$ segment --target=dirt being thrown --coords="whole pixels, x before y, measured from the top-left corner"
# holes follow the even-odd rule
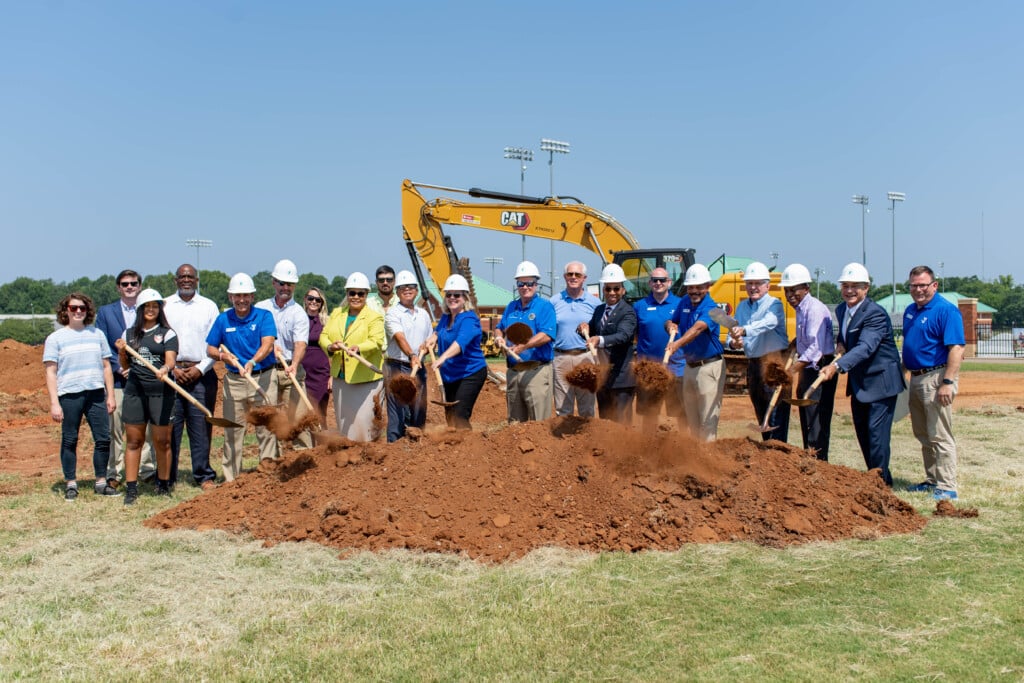
[[[786,360],[782,358],[780,354],[776,353],[771,353],[766,355],[763,367],[764,384],[775,387],[783,385],[787,385],[791,383],[791,379],[786,369]]]
[[[670,389],[673,383],[673,376],[663,364],[648,360],[634,361],[632,367],[638,388],[645,390],[655,399],[660,398]]]
[[[343,549],[380,550],[394,548],[461,554],[487,561],[506,561],[545,545],[599,551],[673,550],[689,542],[750,541],[774,547],[819,540],[872,537],[919,530],[927,521],[886,487],[878,476],[814,460],[803,451],[775,442],[733,439],[703,444],[676,432],[641,433],[607,421],[568,417],[541,422],[517,423],[496,432],[439,431],[392,443],[330,443],[262,463],[257,471],[146,520],[154,528],[216,528],[253,535],[269,544],[287,541],[312,541]]]
[[[606,364],[584,363],[576,367],[566,374],[566,381],[571,385],[592,393],[595,393],[602,388],[610,372],[610,367]]]
[[[418,391],[418,386],[414,378],[407,374],[403,373],[396,373],[391,376],[388,387],[389,391],[394,395],[399,402],[405,405],[410,405],[415,401]]]
[[[292,441],[305,431],[318,429],[320,424],[318,415],[308,414],[294,422],[290,420],[286,412],[277,408],[269,406],[258,406],[249,410],[246,415],[246,421],[255,426],[263,426],[273,432],[277,438],[283,441]]]

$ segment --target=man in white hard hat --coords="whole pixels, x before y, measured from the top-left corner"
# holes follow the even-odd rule
[[[957,500],[957,448],[952,432],[952,406],[958,387],[958,375],[965,348],[963,320],[958,308],[938,294],[938,283],[933,270],[927,266],[917,266],[910,271],[909,285],[914,304],[905,308],[903,323],[903,363],[911,374],[909,404],[913,433],[921,444],[926,480],[908,487],[909,492],[931,492],[936,500]]]
[[[498,346],[508,346],[512,352],[507,359],[508,366],[506,400],[509,421],[545,420],[551,417],[553,396],[553,374],[551,364],[553,357],[553,342],[557,328],[555,311],[551,302],[538,296],[540,274],[536,265],[529,261],[523,261],[516,268],[515,279],[518,296],[508,304],[494,333]],[[507,344],[504,334],[507,329],[515,323],[522,323],[529,327],[532,334],[526,342]],[[519,360],[515,359],[512,354],[518,355]]]
[[[405,436],[407,427],[424,428],[427,410],[426,385],[426,370],[420,364],[417,351],[432,334],[433,328],[429,314],[422,308],[415,305],[418,294],[418,283],[414,274],[406,269],[397,273],[394,284],[398,304],[389,307],[385,317],[385,330],[387,342],[385,363],[390,377],[397,373],[405,373],[414,377],[418,390],[412,405],[403,404],[391,391],[387,391],[387,411],[388,415],[387,442],[393,442]]]
[[[755,261],[748,265],[743,274],[743,279],[747,297],[738,304],[735,317],[738,324],[729,330],[729,344],[732,349],[742,350],[748,359],[746,377],[749,397],[754,408],[758,424],[764,424],[767,411],[777,386],[765,383],[765,373],[768,362],[788,347],[785,312],[781,301],[770,294],[770,272],[765,264]],[[788,440],[790,405],[778,400],[767,420],[770,430],[762,433],[763,440],[775,439],[784,442]]]
[[[283,259],[276,263],[271,274],[275,295],[256,304],[256,308],[269,311],[273,316],[277,332],[275,356],[277,365],[270,378],[272,389],[270,393],[280,403],[287,406],[293,420],[301,408],[302,413],[306,412],[304,406],[300,404],[299,397],[294,385],[303,381],[305,372],[301,364],[308,344],[309,332],[309,320],[302,306],[294,300],[294,291],[299,279],[296,266],[291,260]],[[308,431],[304,431],[295,439],[297,448],[312,448],[312,438]]]
[[[898,351],[895,344],[891,320],[884,309],[867,297],[870,281],[867,269],[860,263],[850,263],[845,266],[839,279],[843,301],[835,311],[840,324],[838,352],[844,354],[820,370],[827,381],[839,373],[848,374],[847,393],[851,398],[851,411],[856,434],[868,470],[877,469],[887,485],[893,485],[889,467],[891,430],[898,395],[905,387]]]
[[[224,418],[244,426],[225,429],[223,468],[226,481],[232,481],[240,475],[242,470],[245,415],[249,407],[264,404],[263,398],[245,376],[254,378],[273,404],[278,400],[271,380],[275,366],[274,346],[277,332],[273,316],[270,312],[253,306],[256,289],[251,277],[244,273],[237,273],[230,279],[227,291],[232,307],[217,317],[207,337],[207,353],[210,358],[224,362],[227,371],[224,376],[223,405]],[[279,444],[274,434],[263,425],[256,428],[260,459],[276,459],[279,455]],[[226,353],[221,351],[221,345],[227,349]],[[243,367],[240,371],[236,362]]]
[[[636,382],[632,369],[634,354],[633,342],[637,328],[636,314],[633,308],[625,299],[626,275],[619,264],[608,264],[603,268],[600,279],[605,301],[597,307],[585,331],[588,337],[588,345],[597,351],[602,362],[608,365],[608,373],[603,386],[599,387],[596,396],[599,417],[628,425],[632,423],[632,406]]]
[[[215,409],[218,378],[213,369],[214,361],[207,355],[206,338],[219,314],[217,306],[212,300],[198,293],[199,280],[197,268],[188,263],[180,265],[175,274],[177,292],[166,299],[163,310],[171,328],[176,332],[179,345],[173,375],[175,382],[212,413]],[[171,484],[176,482],[182,436],[187,428],[190,456],[194,483],[205,491],[215,487],[216,474],[210,464],[210,448],[212,440],[212,427],[201,410],[175,392],[171,439]]]
[[[637,317],[636,354],[639,359],[661,363],[670,339],[665,324],[670,320],[683,300],[670,291],[672,281],[668,271],[662,266],[652,269],[648,280],[650,291],[645,297],[634,302],[633,307]],[[672,391],[664,392],[663,396],[655,399],[643,387],[637,386],[637,413],[642,416],[645,429],[653,429],[656,425],[658,415],[664,403],[667,414],[682,418],[682,386],[685,369],[685,357],[681,351],[669,356],[667,367],[676,379]]]
[[[142,277],[133,269],[124,269],[115,278],[119,295],[119,300],[100,307],[97,311],[95,325],[106,336],[110,349],[114,349],[116,340],[121,338],[125,330],[131,328],[136,323],[136,301],[142,290]],[[104,495],[117,495],[116,487],[125,473],[125,428],[122,418],[123,392],[128,377],[128,368],[121,368],[116,352],[110,359],[114,380],[116,409],[110,416],[110,455],[107,472],[108,490]],[[142,449],[139,479],[145,482],[154,479],[157,471],[152,442],[152,438],[147,429],[147,440]]]
[[[601,302],[597,297],[587,291],[585,285],[587,274],[586,265],[578,261],[573,261],[566,264],[563,275],[566,285],[565,289],[550,300],[555,310],[556,324],[553,364],[554,380],[553,388],[555,412],[557,416],[572,415],[575,409],[580,416],[591,417],[595,415],[595,394],[570,385],[565,378],[578,365],[591,362],[586,343],[577,331],[581,323],[589,323],[594,312]]]
[[[687,295],[666,327],[670,335],[679,332],[681,336],[669,345],[672,354],[683,348],[687,366],[683,381],[683,395],[686,418],[691,434],[696,438],[707,441],[717,439],[717,430],[726,378],[723,350],[720,340],[720,325],[710,318],[709,311],[718,306],[709,293],[711,278],[708,270],[703,264],[694,264],[687,269],[684,279]]]
[[[835,339],[831,313],[826,305],[810,294],[811,275],[807,268],[801,264],[791,264],[784,269],[780,282],[787,300],[796,312],[796,358],[789,372],[796,379],[798,396],[802,397],[818,377],[819,370],[834,361]],[[810,396],[816,403],[799,408],[803,448],[813,450],[817,458],[824,461],[828,460],[832,417],[837,383],[837,376],[820,385]]]

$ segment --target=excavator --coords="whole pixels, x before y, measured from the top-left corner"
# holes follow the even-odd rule
[[[627,275],[626,298],[632,302],[647,295],[649,274],[657,267],[666,268],[672,281],[671,292],[682,297],[686,296],[683,277],[687,268],[695,263],[695,250],[691,248],[643,249],[630,231],[611,215],[589,206],[574,197],[534,197],[472,188],[467,190],[406,180],[402,181],[402,211],[403,235],[422,293],[427,291],[421,261],[439,291],[450,274],[460,273],[474,286],[468,259],[458,257],[451,239],[443,230],[443,225],[454,225],[549,239],[580,246],[598,255],[604,264],[618,263]],[[731,315],[745,295],[741,273],[724,273],[710,288],[711,297]],[[745,384],[745,360],[742,354],[729,354],[727,370],[730,393]],[[795,337],[795,314],[782,295],[779,284],[780,274],[772,272],[771,293],[784,302],[790,339]],[[441,196],[427,201],[420,189],[465,195],[468,201]],[[475,290],[469,296],[475,301]]]

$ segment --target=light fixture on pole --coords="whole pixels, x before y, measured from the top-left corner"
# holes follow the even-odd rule
[[[518,160],[520,163],[520,178],[521,182],[520,193],[521,195],[525,194],[525,178],[526,162],[533,162],[533,151],[522,147],[504,147],[504,158]],[[522,260],[526,260],[526,234],[522,236]]]
[[[772,251],[768,254],[773,260],[773,265],[772,270],[775,270],[777,268],[777,264],[780,253],[777,251]]]
[[[186,240],[186,247],[194,247],[196,250],[196,261],[195,265],[197,277],[198,279],[196,287],[196,292],[199,293],[201,278],[199,278],[200,268],[199,250],[202,248],[212,248],[213,244],[212,240],[200,239],[190,239],[192,238]]]
[[[492,267],[492,283],[495,282],[495,264],[503,264],[503,257],[486,257],[483,262],[490,264]]]
[[[817,267],[814,269],[816,288],[816,293],[815,297],[820,299],[820,277],[826,273],[825,269],[821,267]]]
[[[891,312],[895,314],[896,306],[896,264],[895,260],[896,256],[895,235],[895,208],[896,202],[901,202],[905,201],[905,193],[889,191],[887,195],[888,200],[892,203],[891,212],[892,210],[892,282],[893,296],[891,308]]]
[[[866,233],[865,228],[867,208],[869,201],[869,197],[866,195],[861,195],[853,195],[852,200],[853,203],[861,205],[862,209],[862,265],[866,265]]]
[[[555,153],[566,154],[570,154],[570,143],[556,140],[543,138],[541,142],[540,150],[549,152],[549,170],[550,196],[555,197],[553,181],[553,161]],[[553,239],[551,242],[549,279],[552,295],[555,290],[555,244]]]
[[[941,290],[944,294],[945,289],[944,268],[944,261],[939,261],[938,265],[940,269]]]

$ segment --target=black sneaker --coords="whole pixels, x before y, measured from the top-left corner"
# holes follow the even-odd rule
[[[157,496],[171,497],[171,485],[167,482],[159,481],[157,485],[156,492]]]
[[[97,496],[112,496],[114,497],[122,495],[120,492],[108,483],[104,482],[105,483],[94,483],[94,491]]]
[[[66,487],[64,499],[68,502],[73,502],[77,499],[78,493],[77,487]]]
[[[128,489],[125,494],[124,501],[124,505],[129,506],[133,505],[137,502],[138,496],[138,489]]]

